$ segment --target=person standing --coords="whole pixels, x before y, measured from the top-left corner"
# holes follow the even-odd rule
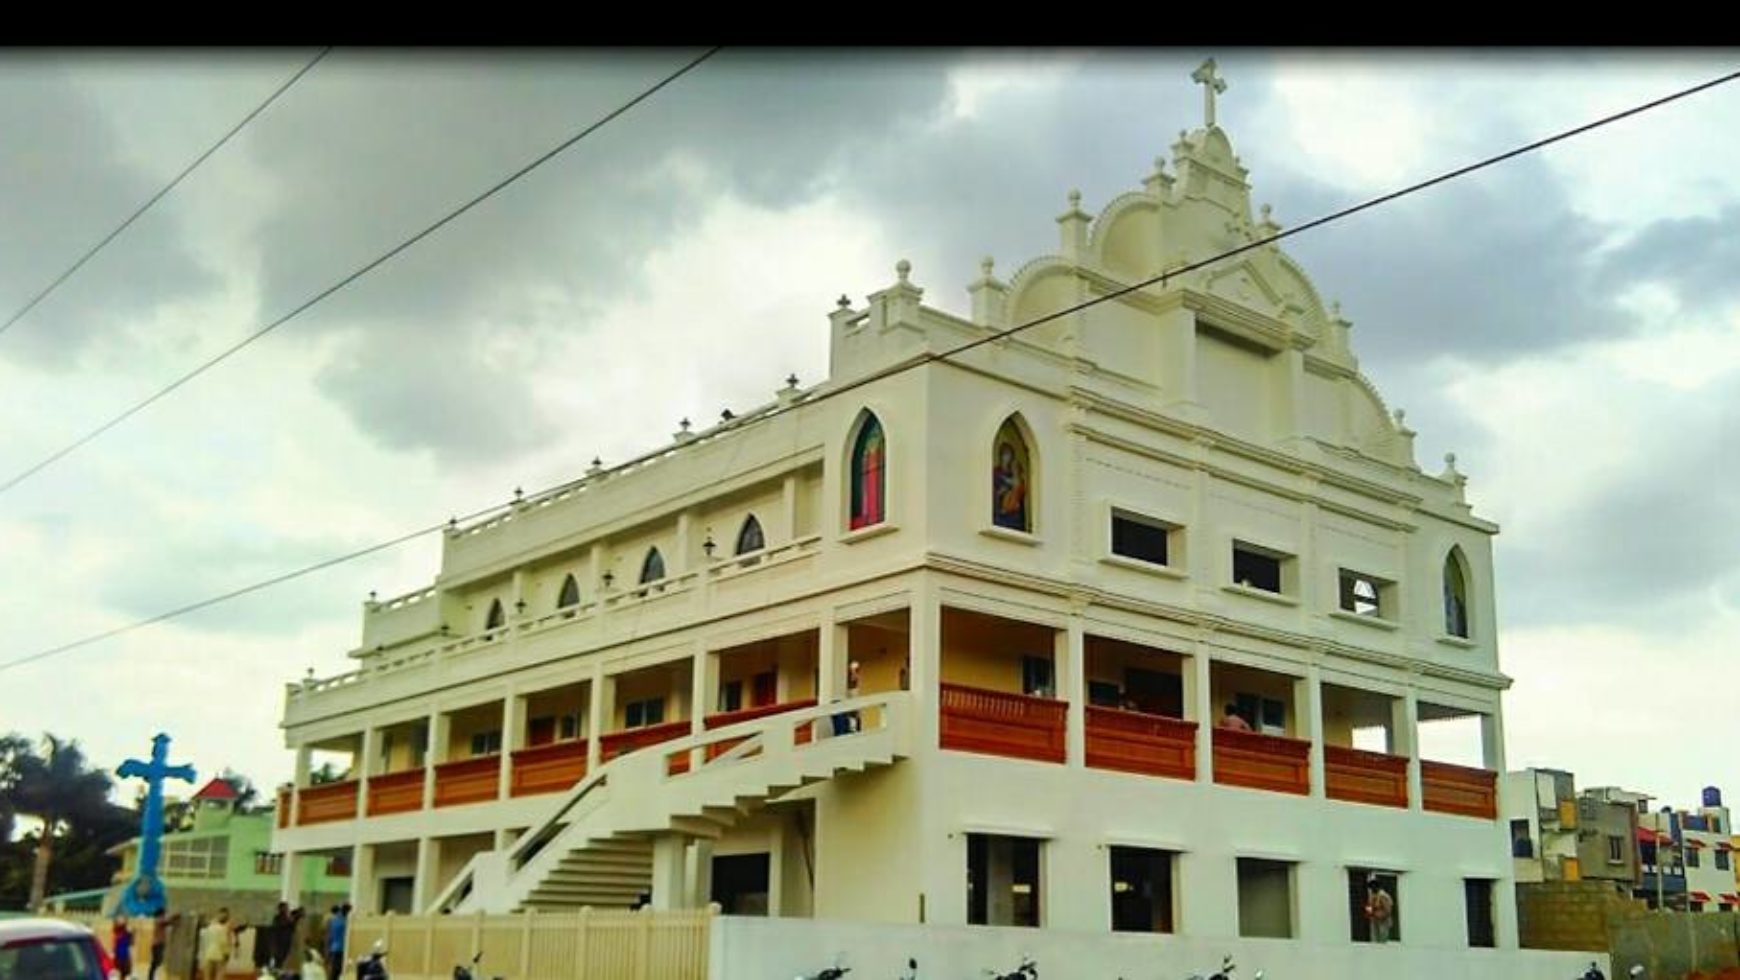
[[[343,970],[343,958],[348,905],[333,906],[327,925],[326,945],[329,976],[335,978],[341,977]]]
[[[287,902],[280,901],[269,928],[269,960],[281,969],[290,965],[292,940],[295,924]]]
[[[227,908],[220,908],[212,922],[206,925],[199,934],[199,961],[202,980],[222,980],[233,949],[233,940]]]
[[[1386,943],[1390,941],[1393,929],[1394,917],[1394,901],[1375,875],[1368,875],[1367,880],[1367,893],[1365,905],[1365,911],[1370,927],[1371,941],[1375,943]]]
[[[133,947],[134,937],[127,920],[126,916],[118,916],[114,921],[112,929],[112,948],[116,969],[123,980],[131,978],[133,971]]]
[[[150,961],[148,980],[156,980],[157,972],[164,962],[169,933],[179,922],[179,915],[172,917],[164,910],[160,909],[154,914],[150,948]]]

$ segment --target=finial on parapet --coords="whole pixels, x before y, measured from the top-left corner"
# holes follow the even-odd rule
[[[842,293],[838,299],[836,304],[838,308],[843,310],[851,308],[851,302],[849,298],[846,294]]]
[[[595,456],[588,467],[587,472],[587,476],[596,476],[604,471],[600,457]]]
[[[679,442],[686,442],[696,437],[691,431],[691,422],[686,416],[680,420],[679,427],[679,431],[672,435],[673,440]]]
[[[895,269],[897,274],[898,282],[903,285],[909,285],[909,278],[912,266],[909,260],[903,258],[896,263]]]

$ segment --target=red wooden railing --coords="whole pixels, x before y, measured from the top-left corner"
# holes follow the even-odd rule
[[[797,710],[813,707],[818,703],[816,699],[810,698],[796,701],[773,704],[730,712],[725,712],[709,715],[704,718],[704,727],[708,730]],[[749,737],[708,744],[705,750],[705,757],[709,761],[725,753]],[[812,725],[806,724],[793,733],[795,744],[806,744],[812,739]]]
[[[420,810],[423,805],[423,794],[425,782],[425,769],[419,768],[410,770],[378,775],[370,777],[367,790],[367,814],[371,816]]]
[[[1326,795],[1332,799],[1404,808],[1408,805],[1407,757],[1325,744],[1325,764]]]
[[[602,761],[607,761],[619,755],[685,736],[691,733],[691,723],[685,719],[657,725],[623,730],[604,734],[600,737]],[[668,772],[673,774],[687,771],[689,767],[688,754],[681,754],[670,758]]]
[[[304,787],[299,791],[299,809],[295,823],[302,825],[354,818],[356,814],[358,789],[355,779]]]
[[[1090,705],[1086,709],[1086,762],[1089,767],[1150,775],[1189,779],[1195,778],[1196,723],[1160,715]]]
[[[1067,701],[1012,694],[944,682],[940,684],[941,692],[941,748],[1057,763],[1066,761],[1065,724]]]
[[[436,766],[434,806],[442,807],[494,800],[499,797],[501,760],[498,754],[443,763]]]
[[[1303,795],[1309,793],[1310,741],[1293,738],[1218,728],[1213,730],[1213,774],[1215,783]]]
[[[1435,761],[1421,760],[1422,808],[1438,812],[1490,819],[1497,816],[1496,772],[1486,769],[1465,767]]]
[[[292,797],[291,789],[281,788],[277,795],[276,825],[280,830],[289,826]]]
[[[584,776],[587,770],[588,741],[583,739],[556,742],[514,751],[511,759],[510,796],[516,797],[569,789]]]

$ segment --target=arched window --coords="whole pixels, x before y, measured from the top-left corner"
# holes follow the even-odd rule
[[[1443,595],[1446,633],[1453,637],[1468,638],[1470,634],[1468,610],[1468,576],[1465,560],[1459,547],[1453,547],[1446,557],[1443,572]]]
[[[493,630],[505,626],[505,613],[500,598],[492,600],[486,618],[486,630]]]
[[[852,448],[850,471],[850,529],[857,529],[882,523],[886,516],[886,454],[883,428],[873,413],[865,412]]]
[[[765,541],[762,528],[757,518],[752,514],[746,518],[737,537],[735,555],[742,555],[759,551],[765,548]]]
[[[666,574],[664,561],[657,547],[652,547],[644,559],[639,579],[639,584],[645,584],[657,581],[665,578]]]
[[[1032,531],[1032,478],[1031,455],[1028,444],[1015,418],[1011,416],[1000,427],[994,439],[991,510],[993,523],[999,527],[1025,532]]]
[[[570,573],[563,580],[557,602],[557,609],[563,609],[578,605],[580,601],[580,596],[578,584],[574,575]]]

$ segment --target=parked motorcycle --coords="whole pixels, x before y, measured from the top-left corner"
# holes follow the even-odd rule
[[[1219,970],[1206,976],[1202,974],[1193,974],[1189,980],[1232,980],[1232,975],[1236,968],[1232,957],[1228,955],[1223,957],[1223,962]],[[1263,980],[1264,972],[1259,970],[1252,975],[1252,980]]]
[[[388,972],[385,964],[386,948],[383,941],[377,940],[374,944],[369,955],[358,959],[356,966],[356,980],[390,980]]]
[[[1605,974],[1599,969],[1598,963],[1591,962],[1589,969],[1576,980],[1606,980]],[[1645,974],[1645,968],[1640,964],[1634,964],[1627,973],[1627,977],[1631,980],[1641,980]]]
[[[851,972],[851,968],[839,965],[841,957],[836,957],[835,965],[810,976],[799,975],[795,980],[840,980],[847,974]]]
[[[461,964],[454,967],[452,975],[453,980],[475,980],[474,972],[482,957],[481,950],[472,959],[469,964]],[[490,980],[504,980],[498,976]]]
[[[995,970],[985,970],[989,980],[1038,980],[1038,973],[1036,963],[1031,956],[1023,956],[1020,964],[1014,971],[1007,973],[1001,973]]]

